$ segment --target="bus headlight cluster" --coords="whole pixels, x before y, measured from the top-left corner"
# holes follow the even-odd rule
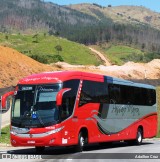
[[[20,128],[12,126],[11,129],[10,133],[14,135],[19,134],[24,134],[29,132],[29,129],[27,128]]]
[[[55,129],[46,133],[49,135],[54,134],[60,131],[65,127],[63,125],[62,127]]]

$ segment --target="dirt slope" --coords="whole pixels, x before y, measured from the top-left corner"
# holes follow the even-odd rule
[[[65,70],[75,70],[84,71],[102,74],[121,78],[126,79],[160,79],[160,60],[158,59],[152,61],[148,63],[139,63],[129,62],[121,66],[113,65],[115,66],[107,66],[101,65],[97,67],[95,66],[72,65],[63,62],[59,62],[55,64],[50,65],[46,65],[39,63],[28,57],[18,52],[17,51],[7,47],[0,46],[0,88],[12,86],[14,86],[17,84],[18,80],[26,76],[36,73],[48,71]]]
[[[9,86],[14,85],[16,85],[18,80],[21,78],[31,74],[40,72],[45,71],[50,71],[55,69],[55,68],[39,63],[28,57],[18,52],[17,51],[7,47],[0,46],[0,88]]]

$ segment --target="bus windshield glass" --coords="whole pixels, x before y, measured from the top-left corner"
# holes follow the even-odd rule
[[[23,127],[44,127],[52,125],[58,123],[59,119],[59,111],[56,105],[56,96],[58,92],[62,87],[62,84],[54,84],[52,85],[19,85],[18,90],[19,91],[15,92],[13,105],[12,108],[12,115],[11,122],[12,126]]]

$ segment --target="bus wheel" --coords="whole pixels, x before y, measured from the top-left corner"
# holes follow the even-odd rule
[[[138,128],[137,134],[135,142],[136,145],[141,145],[142,144],[143,136],[143,132],[141,128]]]
[[[45,149],[45,146],[36,146],[35,149],[36,149],[36,153],[43,153]]]
[[[78,152],[82,152],[83,150],[84,145],[85,143],[85,139],[82,133],[83,132],[80,132],[78,138],[78,145],[76,147],[76,151]]]

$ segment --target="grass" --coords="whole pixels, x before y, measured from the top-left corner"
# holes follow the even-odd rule
[[[49,59],[55,56],[60,55],[62,59],[66,62],[71,64],[94,65],[98,65],[102,62],[97,58],[96,58],[94,54],[84,45],[74,42],[70,41],[66,39],[54,36],[50,36],[46,34],[38,34],[33,36],[33,35],[10,34],[9,34],[0,33],[0,45],[3,45],[8,46],[15,49],[24,54],[30,56],[36,55],[41,56],[44,58],[46,56],[52,56],[47,58]],[[60,45],[62,47],[62,51],[57,51],[55,47],[58,46],[56,45]],[[51,63],[50,60],[48,60],[48,63]]]
[[[111,64],[122,65],[125,63],[129,61],[138,62],[142,62],[146,63],[152,61],[154,59],[160,59],[160,53],[150,52],[148,51],[144,52],[139,49],[134,48],[129,46],[123,45],[116,45],[108,43],[106,44],[101,44],[100,46],[94,45],[93,47],[102,52],[106,58],[107,58],[113,63]]]
[[[7,126],[3,128],[2,127],[0,139],[0,144],[3,143],[10,144],[10,126]]]
[[[140,62],[144,62],[146,58],[145,55],[146,57],[145,53],[138,49],[123,45],[116,45],[108,43],[109,44],[103,44],[100,46],[94,45],[93,47],[97,49],[99,51],[104,54],[105,57],[109,59],[112,63],[113,64],[119,65],[123,65],[125,63],[129,61]]]
[[[124,64],[125,62],[132,61],[136,62],[139,61],[143,61],[143,57],[144,53],[141,50],[133,48],[128,46],[120,45],[111,45],[111,46],[107,48],[103,48],[103,50],[106,55],[106,57],[108,57],[111,61],[113,64],[120,65]]]

